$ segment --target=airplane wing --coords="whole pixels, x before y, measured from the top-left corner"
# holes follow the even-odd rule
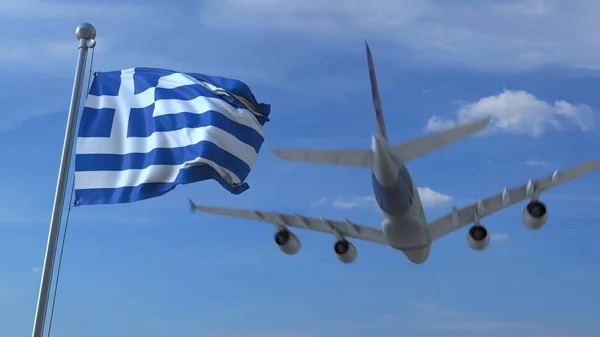
[[[346,219],[346,221],[337,221],[320,218],[307,217],[297,214],[289,215],[271,212],[266,212],[250,210],[203,206],[196,205],[193,201],[189,200],[191,212],[198,210],[208,213],[259,221],[270,223],[283,230],[286,226],[306,229],[320,232],[329,233],[339,236],[350,237],[382,244],[388,244],[382,231],[371,227],[356,224]]]
[[[474,222],[476,214],[480,218],[488,216],[531,197],[529,192],[534,190],[538,194],[553,188],[561,184],[591,172],[600,168],[600,158],[570,168],[563,171],[555,171],[553,174],[509,190],[507,188],[501,193],[480,201],[458,210],[455,208],[451,213],[436,220],[428,224],[428,228],[432,242],[444,236]]]

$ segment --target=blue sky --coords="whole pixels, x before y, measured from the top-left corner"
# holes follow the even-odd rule
[[[390,142],[401,142],[455,122],[493,114],[490,131],[408,163],[417,185],[429,189],[426,214],[432,220],[448,212],[454,204],[461,206],[540,176],[599,156],[600,139],[598,129],[600,62],[597,13],[600,3],[591,0],[463,1],[372,0],[368,1],[259,0],[179,1],[25,1],[0,3],[0,98],[4,110],[0,133],[0,154],[6,164],[0,167],[0,336],[29,335],[32,324],[76,57],[75,27],[81,20],[93,23],[98,31],[94,70],[107,71],[139,66],[158,67],[238,78],[251,85],[259,101],[272,104],[272,121],[265,126],[266,142],[248,181],[252,189],[239,196],[231,195],[213,181],[183,186],[163,197],[127,205],[81,207],[72,211],[52,333],[56,336],[232,337],[417,336],[598,336],[600,307],[594,295],[600,281],[600,253],[594,249],[600,230],[599,172],[569,183],[541,196],[551,212],[547,225],[537,233],[525,229],[520,220],[523,203],[484,220],[494,239],[486,252],[473,252],[466,243],[466,228],[435,243],[428,263],[415,266],[389,247],[355,241],[360,256],[353,265],[342,265],[333,254],[334,237],[297,230],[304,248],[293,258],[279,252],[272,240],[275,229],[270,225],[188,212],[187,196],[200,204],[289,212],[340,219],[378,227],[381,220],[371,201],[368,170],[284,162],[268,152],[275,148],[366,148],[375,129],[363,43],[367,38],[373,51]]]

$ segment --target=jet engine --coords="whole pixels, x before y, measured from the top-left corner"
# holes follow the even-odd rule
[[[529,229],[536,230],[542,228],[545,224],[547,220],[547,209],[545,205],[541,202],[537,201],[531,201],[524,209],[522,215],[523,224]]]
[[[338,259],[342,262],[346,264],[353,263],[357,256],[357,250],[353,244],[346,240],[338,240],[334,246],[334,250]]]
[[[489,244],[490,240],[487,229],[480,225],[473,225],[469,230],[467,236],[467,240],[470,247],[474,250],[478,251],[482,251],[486,249]]]
[[[274,238],[275,242],[280,250],[286,254],[290,255],[294,255],[299,251],[301,247],[301,243],[299,239],[295,234],[288,230],[280,230],[275,234]]]

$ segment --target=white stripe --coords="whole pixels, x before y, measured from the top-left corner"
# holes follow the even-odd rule
[[[211,142],[243,161],[251,168],[258,155],[252,147],[219,128],[214,126],[195,128],[188,128],[165,132],[156,132],[148,137],[126,137],[128,122],[131,108],[144,108],[154,102],[154,87],[134,96],[133,69],[122,71],[118,96],[99,96],[89,95],[85,106],[98,109],[111,108],[116,110],[110,138],[95,137],[91,138],[77,137],[77,154],[112,154],[147,153],[156,148],[174,148],[192,145],[204,140]],[[143,169],[119,171],[91,171],[75,172],[75,189],[104,188],[116,188],[139,185],[143,183],[156,182],[170,183],[175,180],[180,169],[202,163],[210,165],[223,179],[234,184],[241,183],[240,179],[227,169],[218,165],[208,158],[199,157],[182,165],[156,165]],[[191,101],[173,100],[162,100],[155,102],[155,110],[152,116],[157,116],[184,111],[202,113],[208,110],[218,111],[235,122],[251,127],[264,137],[262,127],[251,112],[245,109],[237,109],[222,100],[214,98],[199,97]],[[173,74],[160,79],[159,87],[172,88],[193,83],[200,84],[204,83],[182,74]]]
[[[75,189],[113,188],[130,187],[137,186],[144,183],[169,183],[174,181],[179,173],[179,170],[191,166],[197,165],[203,163],[210,165],[224,179],[235,184],[240,184],[240,179],[228,170],[207,159],[200,158],[181,165],[156,165],[143,169],[120,171],[89,171],[75,172]]]
[[[170,114],[179,113],[183,111],[191,113],[202,114],[209,110],[215,110],[231,120],[254,129],[264,137],[262,127],[254,115],[248,110],[235,108],[223,100],[215,98],[200,96],[192,100],[187,101],[171,99],[169,100],[159,100],[155,102],[153,117]],[[87,107],[96,109],[109,108],[119,111],[128,111],[132,108],[144,108],[149,106],[152,102],[138,96],[150,91],[148,90],[141,94],[136,95],[134,99],[125,100],[123,97],[115,96],[99,96],[89,95],[85,105]],[[152,100],[155,95],[152,93]]]
[[[196,144],[204,140],[211,142],[245,162],[251,167],[257,157],[257,153],[253,147],[239,140],[229,133],[213,126],[208,126],[199,128],[186,128],[174,131],[164,132],[155,132],[150,137],[140,138],[127,138],[125,141],[117,139],[109,138],[79,137],[77,140],[76,154],[109,154],[122,155],[132,153],[147,153],[157,148],[177,148]]]
[[[262,136],[264,137],[262,127],[254,115],[249,110],[243,109],[236,109],[228,103],[219,99],[200,96],[192,100],[186,101],[174,99],[167,99],[155,101],[155,108],[153,114],[154,117],[164,115],[185,112],[200,114],[204,113],[210,110],[216,111],[233,121],[251,128],[258,132]]]
[[[209,89],[214,91],[216,89],[225,90],[225,89],[215,86],[207,82],[201,81],[191,76],[184,73],[175,72],[168,75],[162,76],[160,77],[156,87],[167,89],[174,89],[183,86],[187,85],[198,84],[203,86]],[[130,68],[121,70],[121,76],[127,76],[132,78],[135,72],[135,68]]]
[[[248,108],[249,103],[253,109],[247,109],[253,111],[253,115],[256,113],[262,115],[262,113],[258,112],[256,108],[249,99],[231,93],[223,88],[214,85],[208,82],[202,81],[195,78],[190,75],[182,73],[175,73],[173,74],[161,77],[158,82],[157,87],[168,89],[174,89],[182,86],[195,84],[200,85],[215,93],[220,95],[218,91],[227,93],[227,95],[235,99],[242,104]]]
[[[127,125],[130,108],[145,108],[155,103],[153,117],[182,112],[199,113],[203,113],[209,110],[214,110],[219,112],[228,118],[233,121],[252,128],[264,137],[262,127],[252,112],[246,109],[238,109],[223,100],[216,98],[200,96],[192,100],[187,101],[181,100],[162,100],[154,101],[155,88],[150,88],[143,92],[134,95],[133,74],[126,72],[121,76],[121,85],[118,96],[102,96],[88,95],[85,106],[91,108],[97,109],[108,108],[117,110],[116,116],[127,115],[122,121]],[[173,86],[173,83],[167,82]]]
[[[183,86],[196,84],[201,85],[210,90],[213,91],[217,89],[225,90],[209,83],[196,79],[189,75],[182,73],[174,73],[169,75],[163,76],[159,79],[157,87],[167,89],[174,89]]]

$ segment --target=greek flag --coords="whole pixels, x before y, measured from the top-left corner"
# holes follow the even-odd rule
[[[247,85],[238,80],[193,73],[181,73],[169,70],[150,68],[135,68],[120,71],[96,73],[83,109],[77,138],[75,162],[75,205],[128,203],[160,196],[170,191],[178,185],[213,179],[233,194],[239,194],[249,188],[245,181],[264,141],[263,126],[269,119],[270,105],[258,103]]]

